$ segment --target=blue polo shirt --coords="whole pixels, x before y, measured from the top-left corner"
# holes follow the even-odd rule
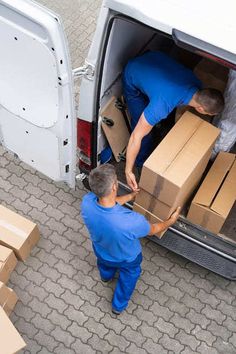
[[[196,77],[191,70],[185,67],[167,55],[161,52],[156,52],[150,51],[129,61],[124,72],[124,84],[129,86],[129,91],[134,97],[138,96],[139,92],[143,93],[148,98],[149,102],[144,111],[145,118],[150,125],[154,125],[163,119],[167,117],[170,112],[176,107],[180,105],[187,105],[195,92],[201,88],[201,82]]]
[[[125,261],[130,262],[134,260],[142,250],[139,238],[144,237],[150,232],[150,225],[144,216],[128,209],[116,203],[116,205],[110,208],[106,208],[100,205],[96,196],[94,193],[91,192],[83,197],[81,208],[82,216],[89,231],[95,252],[97,256],[107,261],[116,262],[123,262]]]

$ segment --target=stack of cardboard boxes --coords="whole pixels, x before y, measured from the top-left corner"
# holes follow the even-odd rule
[[[0,354],[13,354],[24,348],[26,344],[11,322],[8,316],[10,315],[18,299],[16,293],[6,285],[11,273],[17,265],[17,259],[20,260],[25,261],[32,249],[39,240],[39,231],[37,225],[25,218],[3,206],[0,205]]]
[[[210,158],[212,149],[216,140],[220,133],[219,129],[204,121],[197,116],[187,111],[171,130],[145,162],[143,167],[139,185],[141,190],[136,199],[134,205],[134,210],[142,213],[152,222],[169,218],[172,213],[178,206],[182,207],[191,196],[193,192],[200,180]]]

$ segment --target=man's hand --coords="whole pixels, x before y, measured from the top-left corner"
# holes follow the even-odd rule
[[[126,175],[127,183],[131,189],[135,192],[138,192],[139,191],[138,184],[137,184],[135,176],[133,172],[126,172]]]
[[[169,219],[173,224],[176,222],[179,217],[181,209],[181,207],[178,207],[174,213],[173,213]]]
[[[168,220],[161,222],[153,224],[150,224],[150,230],[149,235],[155,235],[167,229],[174,224],[177,220],[180,214],[181,207],[178,207],[174,213],[171,216]]]

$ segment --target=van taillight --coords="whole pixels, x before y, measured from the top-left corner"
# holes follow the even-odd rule
[[[78,118],[77,127],[77,145],[79,149],[89,157],[91,156],[91,139],[92,127],[92,123],[79,119]]]
[[[80,150],[79,161],[80,159],[79,164],[82,169],[86,169],[90,170],[91,168],[91,162],[92,142],[92,123],[79,119],[77,121],[77,146]]]

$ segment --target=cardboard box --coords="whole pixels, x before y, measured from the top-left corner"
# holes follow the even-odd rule
[[[16,213],[1,205],[0,206],[0,244],[1,244],[10,248],[13,249],[18,259],[25,261],[31,250],[39,240],[39,231],[37,225],[34,223]]]
[[[117,162],[120,162],[125,155],[130,136],[124,117],[122,113],[116,106],[117,98],[113,96],[108,102],[102,110],[101,109],[100,115],[102,118],[102,128],[112,150],[114,156]]]
[[[143,167],[139,186],[148,192],[160,201],[172,207],[177,202],[181,206],[185,203],[196,187],[206,167],[211,155],[212,148],[220,132],[219,129],[204,121],[190,112],[186,112],[166,136],[145,162]]]
[[[196,65],[194,69],[194,73],[200,80],[202,82],[203,88],[213,88],[217,89],[223,93],[224,93],[227,83],[229,69],[217,63],[210,60],[204,58]],[[175,121],[176,122],[179,120],[182,114],[187,110],[195,114],[204,120],[209,121],[213,118],[208,115],[203,115],[196,111],[192,107],[188,106],[180,106],[176,108]]]
[[[17,263],[17,260],[13,251],[13,250],[10,249],[1,245],[0,246],[0,281],[7,283],[7,282],[9,279],[11,273],[14,269]]]
[[[135,199],[135,203],[137,204],[162,220],[167,220],[176,209],[178,207],[174,205],[172,207],[160,201],[147,192],[143,189],[140,189],[140,191],[137,195]]]
[[[26,346],[26,344],[12,323],[1,306],[0,307],[0,344],[1,354],[11,354],[19,352],[22,349]]]
[[[228,68],[224,67],[224,66],[210,60],[204,58],[196,65],[194,69],[194,73],[200,80],[205,88],[214,88],[220,90],[223,94],[224,92],[228,78],[228,72],[229,72]]]
[[[164,221],[162,220],[142,207],[136,203],[134,201],[133,207],[133,211],[135,211],[145,216],[150,223],[156,223]],[[158,233],[155,235],[159,238],[163,238],[162,237],[165,233],[167,230],[164,231],[160,233]]]
[[[218,233],[221,229],[230,211],[234,204],[236,197],[236,189],[235,185],[236,177],[236,155],[228,153],[220,152],[215,161],[199,189],[192,202],[187,217],[187,219],[194,223],[202,226],[214,233]]]
[[[2,282],[0,282],[0,304],[8,316],[10,315],[14,308],[18,300],[18,296],[16,294],[12,289],[8,287]]]

